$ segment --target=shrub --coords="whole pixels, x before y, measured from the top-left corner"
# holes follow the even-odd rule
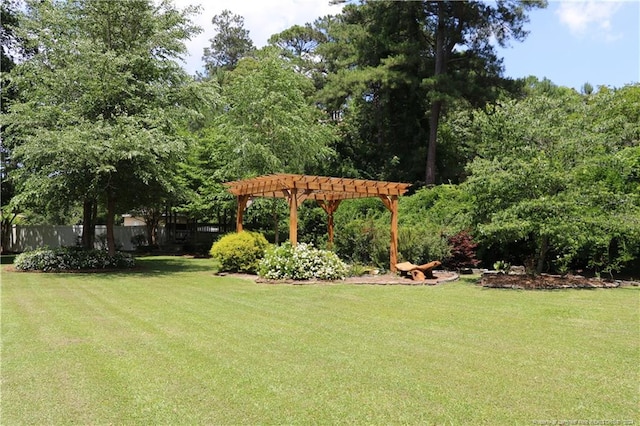
[[[442,260],[447,258],[450,254],[450,246],[446,240],[435,226],[431,227],[427,226],[403,226],[399,228],[398,245],[399,256],[403,259],[411,262],[415,264],[423,264],[435,260]]]
[[[348,266],[338,258],[336,254],[330,251],[318,249],[309,244],[301,243],[294,247],[288,242],[280,246],[270,249],[260,263],[259,270],[260,276],[269,279],[284,279],[305,280],[314,279],[329,280],[344,279],[348,272]]]
[[[493,265],[494,270],[502,272],[509,272],[511,265],[510,263],[502,260],[498,260],[500,261],[496,261]]]
[[[474,243],[472,236],[466,231],[462,231],[448,238],[451,245],[451,253],[445,262],[446,266],[455,269],[472,268],[478,266],[480,262],[476,257],[476,255],[478,244]]]
[[[17,270],[30,271],[57,272],[75,270],[118,269],[125,269],[135,267],[135,260],[130,254],[118,252],[112,257],[106,251],[98,250],[84,250],[76,248],[57,248],[53,249],[45,248],[41,248],[33,251],[24,252],[16,257],[14,265]]]
[[[390,237],[390,225],[387,218],[377,220],[368,219],[351,221],[347,225],[340,228],[336,240],[336,252],[351,263],[358,263],[375,266],[382,269],[389,269]],[[448,243],[436,226],[417,225],[413,226],[400,226],[398,232],[398,244],[399,258],[417,264],[422,264],[434,260],[442,260],[449,256],[450,248]]]
[[[374,265],[380,268],[387,269],[389,265],[390,225],[385,221],[377,221],[370,218],[352,220],[345,225],[341,226],[336,230],[335,249],[337,254],[351,263],[358,263],[370,265]]]
[[[413,195],[401,197],[399,201],[399,226],[421,226],[427,223],[440,229],[448,235],[452,235],[471,226],[471,216],[470,211],[472,207],[471,196],[458,185],[439,185],[435,187],[418,189]]]
[[[220,263],[221,271],[254,273],[257,271],[258,263],[262,258],[268,245],[267,241],[263,235],[259,233],[247,231],[243,231],[239,233],[233,233],[225,235],[212,245],[210,252],[211,256]]]

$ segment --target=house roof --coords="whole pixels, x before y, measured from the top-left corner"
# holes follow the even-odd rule
[[[253,178],[225,183],[230,192],[237,196],[254,196],[278,198],[288,198],[293,190],[296,190],[299,201],[306,199],[325,201],[384,196],[400,196],[406,192],[410,184],[403,183],[357,179],[291,174],[273,174]]]

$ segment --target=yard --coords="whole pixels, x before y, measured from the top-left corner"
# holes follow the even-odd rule
[[[628,424],[639,421],[640,287],[599,290],[528,291],[484,289],[475,285],[473,278],[435,286],[315,285],[267,285],[230,277],[214,277],[212,260],[163,257],[140,259],[141,269],[128,273],[52,274],[2,272],[1,301],[2,313],[2,424],[549,424],[553,421],[590,421],[582,424]]]

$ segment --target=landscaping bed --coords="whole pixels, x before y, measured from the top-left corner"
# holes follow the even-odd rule
[[[369,274],[358,276],[348,277],[344,279],[331,281],[314,279],[308,280],[271,280],[262,278],[256,275],[248,274],[227,274],[234,277],[252,280],[258,283],[271,284],[295,284],[299,285],[312,284],[324,284],[337,283],[360,284],[383,285],[414,285],[419,286],[430,285],[434,285],[457,280],[459,277],[457,273],[450,271],[433,271],[434,278],[419,281],[415,281],[410,278],[393,273],[377,274]],[[223,273],[219,275],[227,275]]]
[[[479,284],[484,287],[493,288],[532,289],[565,289],[574,288],[578,289],[611,288],[615,288],[626,285],[640,285],[635,281],[628,281],[612,279],[605,279],[594,277],[587,277],[579,275],[560,275],[542,274],[538,275],[518,274],[509,274],[493,271],[488,271],[483,273]]]

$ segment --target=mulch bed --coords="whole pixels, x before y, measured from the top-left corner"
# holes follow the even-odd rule
[[[518,289],[534,290],[539,289],[545,290],[550,289],[570,289],[568,288],[578,289],[615,288],[625,286],[638,286],[640,283],[636,281],[629,281],[588,277],[577,275],[555,275],[543,274],[535,276],[522,274],[510,274],[498,273],[494,271],[484,272],[479,283],[482,287],[495,288]]]
[[[332,281],[312,280],[269,280],[261,278],[256,275],[244,274],[218,274],[250,280],[263,284],[289,284],[298,285],[321,284],[352,284],[385,285],[415,285],[419,286],[430,285],[434,285],[457,280],[459,277],[457,273],[448,271],[433,271],[434,278],[421,281],[415,281],[410,278],[391,273],[381,274],[371,274],[354,277],[348,277],[343,280]]]

